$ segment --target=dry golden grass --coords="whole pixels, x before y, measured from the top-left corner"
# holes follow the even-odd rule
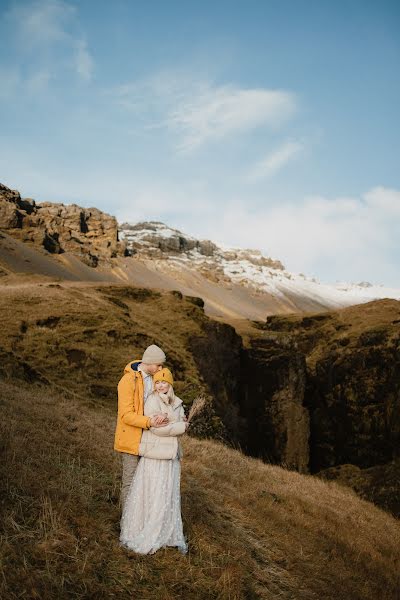
[[[66,598],[208,599],[238,599],[395,600],[399,584],[400,550],[400,522],[337,484],[296,473],[249,458],[216,442],[185,438],[182,468],[182,513],[190,550],[185,557],[173,549],[162,550],[151,556],[139,556],[121,549],[118,544],[119,518],[118,494],[120,475],[118,455],[112,451],[115,414],[110,408],[90,406],[67,399],[51,388],[24,384],[13,385],[2,382],[0,386],[2,413],[1,427],[2,451],[1,474],[2,544],[0,596],[8,599],[19,598],[61,599]]]
[[[399,336],[400,310],[400,301],[392,299],[382,299],[323,313],[297,314],[281,316],[277,315],[270,317],[265,328],[270,336],[278,335],[282,332],[289,332],[295,339],[301,349],[307,356],[308,367],[313,371],[317,362],[325,355],[334,349],[340,354],[351,354],[361,346],[377,344],[382,347],[397,347]]]
[[[95,284],[30,282],[0,287],[0,312],[2,316],[2,327],[0,333],[0,348],[14,357],[9,372],[3,362],[0,368],[6,375],[13,375],[14,364],[18,361],[24,362],[54,385],[58,385],[60,390],[85,398],[90,397],[105,403],[114,401],[115,389],[124,367],[131,360],[141,357],[145,347],[155,342],[164,349],[168,358],[168,365],[173,369],[177,393],[190,400],[204,389],[193,357],[188,348],[188,338],[193,335],[201,335],[201,322],[207,319],[200,308],[170,293],[163,294],[121,285],[112,286]]]

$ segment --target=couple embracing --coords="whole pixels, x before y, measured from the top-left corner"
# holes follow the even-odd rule
[[[122,545],[138,553],[144,554],[155,553],[160,547],[175,546],[183,553],[187,553],[187,546],[183,532],[180,496],[180,460],[182,453],[179,437],[186,431],[188,425],[181,400],[175,395],[173,387],[173,377],[171,371],[163,366],[166,359],[164,352],[156,345],[151,345],[145,351],[141,360],[132,361],[125,367],[124,374],[118,385],[118,413],[114,448],[122,455],[122,478],[121,497],[122,511],[120,541]]]

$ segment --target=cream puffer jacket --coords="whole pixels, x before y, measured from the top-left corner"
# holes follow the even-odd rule
[[[168,459],[181,458],[183,454],[180,442],[177,437],[185,433],[187,425],[183,419],[185,415],[182,400],[173,394],[170,401],[155,391],[147,398],[144,409],[145,416],[151,416],[159,412],[167,413],[169,420],[169,424],[161,427],[152,427],[148,430],[144,430],[141,439],[139,447],[139,455],[149,458],[162,459]]]

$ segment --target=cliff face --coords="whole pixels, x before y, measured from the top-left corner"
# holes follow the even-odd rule
[[[69,252],[79,256],[89,266],[96,267],[99,260],[111,258],[125,253],[125,244],[118,241],[118,231],[117,222],[115,218],[95,208],[83,208],[74,204],[68,205],[46,202],[40,204],[29,198],[23,199],[17,191],[0,184],[0,228],[6,230],[11,235],[23,241],[30,242],[54,254]]]
[[[352,351],[344,352],[332,347],[317,363],[309,378],[309,403],[312,422],[312,435],[310,441],[312,460],[310,467],[314,471],[329,466],[350,462],[362,467],[367,467],[391,460],[399,450],[400,434],[400,386],[399,369],[400,365],[399,338],[393,338],[388,329],[383,335],[375,338],[374,332],[368,332],[358,338],[358,347]]]
[[[392,300],[382,300],[322,315],[282,317],[270,317],[263,326],[264,334],[253,341],[249,357],[255,356],[266,382],[260,384],[253,394],[252,402],[263,408],[267,400],[268,409],[276,415],[278,411],[274,407],[276,393],[283,387],[286,403],[291,397],[291,390],[295,390],[294,397],[301,401],[309,416],[309,466],[311,473],[348,462],[363,468],[385,463],[398,457],[400,445],[400,302]],[[299,419],[294,428],[298,435],[304,431],[305,420]],[[279,358],[286,355],[287,373],[280,368]]]
[[[248,425],[246,447],[250,454],[261,457],[269,462],[282,464],[303,472],[308,472],[309,454],[309,414],[304,405],[305,399],[306,371],[305,358],[288,335],[278,341],[273,339],[263,339],[253,340],[250,347],[243,352],[242,369],[242,385],[241,408]]]
[[[216,412],[221,416],[227,431],[227,437],[235,445],[245,443],[248,429],[247,418],[245,414],[241,414],[240,408],[241,388],[241,363],[243,351],[242,340],[232,327],[228,325],[207,320],[201,320],[201,333],[190,337],[188,346],[198,369],[203,379],[214,399]]]
[[[337,481],[337,482],[354,489],[360,496],[373,503],[390,512],[400,519],[400,457],[382,465],[380,464],[375,466],[363,469],[355,465],[349,464],[345,464],[318,471],[318,476],[324,479]]]
[[[399,457],[400,439],[400,302],[383,300],[334,312],[307,316],[270,316],[259,334],[243,347],[241,339],[221,328],[191,342],[191,350],[202,374],[217,402],[218,412],[225,417],[231,439],[238,442],[245,451],[254,456],[304,472],[316,473],[323,469],[349,463],[361,468],[383,465]]]

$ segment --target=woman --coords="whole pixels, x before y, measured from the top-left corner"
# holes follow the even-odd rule
[[[182,401],[174,394],[172,374],[166,367],[154,375],[155,390],[147,399],[143,413],[148,417],[161,412],[166,413],[169,419],[169,424],[162,427],[153,427],[143,432],[139,453],[141,457],[130,487],[122,516],[120,540],[121,544],[138,553],[146,554],[156,552],[160,547],[175,546],[183,553],[187,553],[187,546],[183,533],[180,500],[180,460],[182,452],[178,437],[184,433],[188,425],[186,421]]]

